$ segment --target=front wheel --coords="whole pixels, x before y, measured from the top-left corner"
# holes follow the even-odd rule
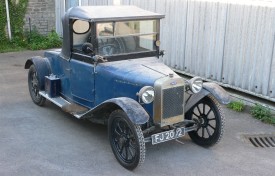
[[[222,110],[220,105],[214,97],[210,96],[207,96],[202,99],[189,110],[186,115],[186,119],[190,120],[194,120],[198,125],[197,131],[193,131],[189,132],[189,134],[190,138],[197,144],[201,146],[208,147],[209,147],[219,142],[223,134],[224,128],[224,118]]]
[[[108,133],[111,147],[114,154],[119,163],[125,168],[129,170],[133,170],[134,169],[139,165],[143,163],[145,159],[145,146],[144,137],[141,129],[140,126],[133,124],[129,119],[124,111],[120,110],[115,110],[117,111],[112,112],[109,119],[108,124]]]

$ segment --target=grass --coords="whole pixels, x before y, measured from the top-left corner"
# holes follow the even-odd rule
[[[29,35],[29,41],[28,46],[27,44],[28,49],[35,50],[46,49],[51,48],[60,47],[62,43],[57,33],[53,31],[46,36],[40,35],[39,33],[35,32],[31,33],[31,35]]]
[[[257,103],[255,105],[251,107],[251,111],[250,112],[253,117],[263,122],[268,124],[272,124],[275,125],[275,116],[273,115],[272,115],[271,111],[268,107],[261,105]],[[229,108],[233,110],[238,112],[242,112],[244,110],[245,106],[243,102],[241,101],[232,101],[226,106]]]
[[[245,106],[243,102],[241,101],[233,101],[229,103],[227,107],[235,111],[240,112],[244,110]]]
[[[259,104],[255,104],[251,109],[251,115],[255,118],[261,120],[262,122],[275,125],[275,118],[272,114],[270,109],[267,107]]]
[[[59,37],[57,33],[54,31],[51,32],[46,36],[40,34],[35,30],[31,32],[33,33],[26,33],[25,36],[20,38],[18,37],[13,38],[12,41],[5,40],[1,41],[0,46],[0,53],[9,52],[19,51],[26,50],[34,50],[47,49],[52,48],[61,47],[62,42]]]
[[[16,46],[10,43],[5,43],[7,44],[1,44],[0,47],[0,53],[13,52],[22,51],[27,50],[25,49],[27,48],[23,47]]]

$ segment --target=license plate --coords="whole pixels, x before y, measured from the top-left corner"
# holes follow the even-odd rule
[[[152,143],[153,145],[156,144],[164,142],[175,139],[181,137],[185,135],[185,128],[183,127],[179,128],[178,128],[171,130],[167,131],[155,134],[154,133],[151,137],[152,139]]]

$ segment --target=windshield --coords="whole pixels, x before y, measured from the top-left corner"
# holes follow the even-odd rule
[[[97,23],[97,39],[98,45],[97,50],[98,54],[105,56],[109,56],[122,54],[135,53],[147,52],[156,51],[155,41],[157,40],[157,33],[158,35],[157,26],[157,20],[141,20],[137,21],[127,21],[117,22]]]

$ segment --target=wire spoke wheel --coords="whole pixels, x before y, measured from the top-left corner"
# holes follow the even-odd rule
[[[131,170],[135,169],[138,165],[143,163],[145,158],[145,144],[143,134],[141,130],[140,126],[134,125],[128,118],[126,113],[121,110],[117,110],[110,114],[110,116],[108,126],[108,133],[110,142],[114,155],[121,165],[127,169]]]
[[[33,66],[35,65],[32,65],[29,70],[28,75],[28,85],[30,94],[32,99],[34,103],[40,106],[44,105],[46,99],[39,94],[39,78],[35,67]]]
[[[189,132],[189,135],[192,140],[197,144],[202,146],[207,147],[211,146],[219,142],[223,134],[224,126],[224,117],[220,105],[215,98],[211,96],[206,96],[208,97],[205,97],[192,107],[186,114],[186,119],[195,121],[198,123],[198,127],[196,131],[193,131]]]

